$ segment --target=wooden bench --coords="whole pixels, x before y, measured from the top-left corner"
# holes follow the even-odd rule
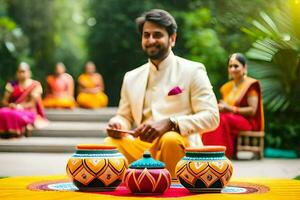
[[[238,154],[239,151],[249,151],[254,152],[257,156],[258,159],[263,159],[264,155],[264,137],[265,133],[262,131],[243,131],[239,132],[237,140],[237,149],[236,154]],[[237,159],[237,155],[236,156]]]

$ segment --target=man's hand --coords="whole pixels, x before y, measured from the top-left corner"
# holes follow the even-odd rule
[[[108,126],[108,128],[113,129],[120,130],[121,128],[121,124],[119,123],[109,123]]]
[[[165,119],[157,122],[149,122],[141,125],[135,129],[135,136],[137,137],[139,136],[141,140],[146,142],[150,142],[150,143],[155,139],[162,136],[164,134],[172,129],[172,123],[169,119]]]
[[[125,133],[121,133],[113,130],[120,130],[122,127],[120,123],[109,123],[106,129],[107,131],[108,136],[114,138],[121,138],[125,136],[126,135]]]

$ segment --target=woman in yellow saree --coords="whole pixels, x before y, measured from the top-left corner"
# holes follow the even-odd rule
[[[96,72],[96,68],[94,63],[90,62],[88,62],[85,67],[85,72],[79,76],[78,81],[77,79],[78,85],[78,91],[77,102],[80,106],[84,108],[95,109],[103,107],[106,107],[108,103],[108,98],[106,94],[104,92],[104,84],[102,76],[98,73]]]
[[[53,75],[49,75],[47,78],[46,95],[43,101],[43,103],[44,107],[49,108],[73,108],[76,106],[76,102],[74,98],[74,83],[73,79],[71,75],[67,73],[65,73],[65,67],[63,63],[57,63],[55,67],[55,72]]]
[[[264,117],[263,110],[262,95],[259,83],[257,80],[246,76],[247,70],[246,58],[240,53],[235,53],[230,56],[228,62],[228,70],[229,76],[233,79],[223,85],[220,90],[223,99],[219,103],[220,119],[220,123],[217,129],[214,131],[203,134],[202,139],[204,145],[223,145],[227,147],[226,152],[227,157],[232,158],[235,154],[235,150],[237,135],[239,131],[262,131],[264,128]]]

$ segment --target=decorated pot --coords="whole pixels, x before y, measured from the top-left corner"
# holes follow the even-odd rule
[[[169,172],[165,167],[165,164],[152,158],[149,152],[145,152],[142,159],[136,161],[131,164],[125,174],[124,181],[127,187],[132,193],[145,194],[153,195],[154,194],[163,194],[166,190],[170,188],[171,180],[171,176]]]
[[[67,173],[79,190],[88,191],[108,191],[115,190],[117,186],[121,183],[124,175],[128,166],[126,158],[120,153],[117,150],[114,146],[90,144],[78,144],[76,153],[68,160],[66,168]]]
[[[201,147],[186,148],[186,156],[177,163],[176,170],[176,174],[181,184],[191,192],[195,193],[220,192],[223,187],[228,183],[232,175],[233,170],[231,161],[225,157],[225,153],[226,147],[222,146],[205,146]]]

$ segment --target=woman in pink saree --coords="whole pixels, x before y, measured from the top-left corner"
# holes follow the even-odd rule
[[[203,134],[202,139],[204,145],[223,145],[227,147],[226,152],[226,156],[230,158],[234,158],[236,149],[235,150],[236,145],[237,135],[239,131],[263,131],[264,127],[264,119],[262,99],[262,95],[259,82],[257,80],[247,76],[247,66],[245,57],[239,53],[235,53],[230,56],[228,62],[228,72],[231,80],[223,85],[220,90],[223,99],[219,103],[220,119],[220,123],[217,129],[214,131]]]
[[[17,75],[17,80],[11,81],[8,82],[5,87],[5,91],[2,103],[4,107],[0,109],[0,136],[21,136],[25,134],[27,129],[33,127],[36,123],[44,121],[45,122],[47,121],[45,117],[43,109],[41,103],[41,99],[42,89],[41,84],[37,81],[31,79],[31,73],[29,65],[23,62],[18,66],[16,77]]]

